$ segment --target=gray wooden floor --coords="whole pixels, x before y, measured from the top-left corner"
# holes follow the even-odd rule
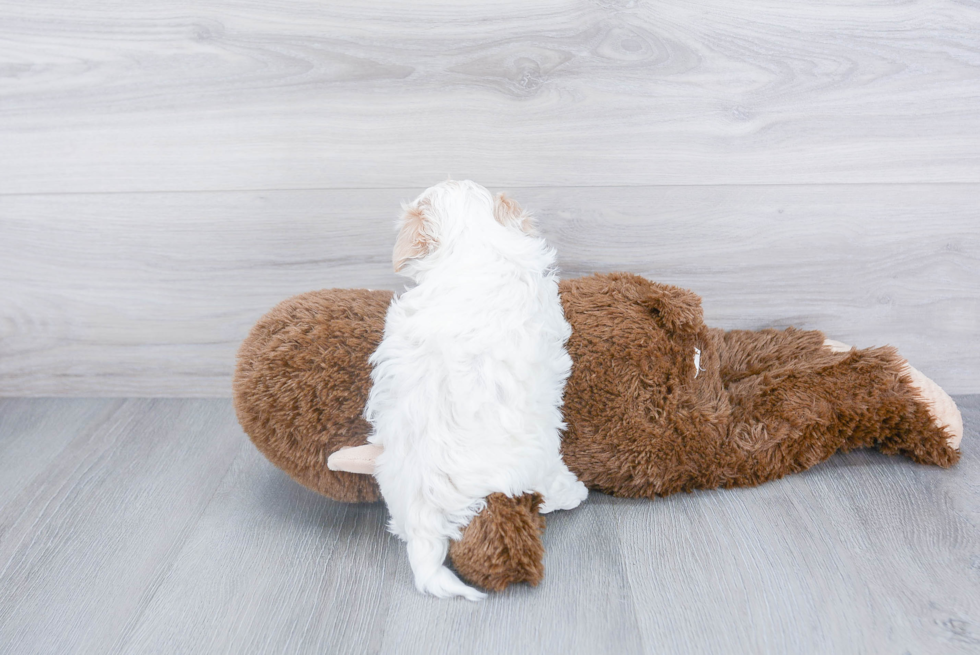
[[[967,427],[962,462],[947,472],[866,451],[837,456],[807,472],[756,488],[680,495],[654,502],[622,500],[593,493],[581,508],[549,517],[545,581],[537,588],[518,586],[478,604],[424,598],[414,591],[403,547],[385,531],[383,505],[341,505],[302,489],[262,458],[241,433],[228,399],[0,399],[0,653],[431,653],[454,652],[501,653],[980,653],[980,396],[959,396]]]

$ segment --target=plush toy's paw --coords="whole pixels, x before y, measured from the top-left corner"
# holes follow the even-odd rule
[[[947,443],[951,449],[958,450],[963,436],[963,423],[961,414],[952,398],[937,384],[905,361],[904,373],[909,376],[912,386],[926,406],[937,427],[944,428],[949,435]],[[849,352],[852,347],[837,341],[826,339],[823,344],[834,352]]]
[[[447,567],[443,566],[425,581],[416,580],[416,586],[422,593],[428,593],[440,598],[462,597],[470,601],[479,601],[486,598],[486,594],[466,585],[453,573]]]
[[[383,447],[373,444],[367,444],[362,446],[352,447],[343,447],[331,454],[327,461],[327,468],[332,471],[342,471],[359,474],[372,475],[375,470],[375,462],[377,458],[383,451]]]
[[[824,344],[827,347],[833,352],[849,352],[853,347],[838,341],[829,339],[825,339]]]

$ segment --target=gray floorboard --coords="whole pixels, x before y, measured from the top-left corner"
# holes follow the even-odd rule
[[[147,400],[93,401],[106,409],[74,424],[75,436],[59,454],[4,506],[0,521],[0,636],[0,649],[12,653],[105,653],[117,643],[148,602],[231,464],[234,454],[245,446],[229,403],[186,400],[169,402]],[[75,400],[35,400],[47,414],[72,425]],[[37,426],[22,424],[40,450],[55,431],[40,420]],[[1,449],[20,435],[6,432],[0,436]],[[2,401],[0,413],[6,413],[8,405],[24,401]]]
[[[546,578],[536,589],[519,585],[478,604],[423,597],[414,590],[403,547],[385,531],[384,506],[338,504],[300,488],[260,456],[241,433],[228,400],[3,399],[0,411],[0,653],[343,653],[742,652],[765,653],[976,653],[980,645],[980,396],[958,396],[967,426],[962,462],[948,471],[866,451],[837,456],[807,472],[756,488],[678,495],[652,502],[592,494],[583,507],[548,518]]]

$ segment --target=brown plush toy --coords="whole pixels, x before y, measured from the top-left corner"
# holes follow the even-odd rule
[[[812,467],[838,451],[872,446],[888,454],[904,454],[919,463],[948,467],[957,461],[963,422],[952,400],[940,388],[912,368],[891,348],[852,349],[826,339],[821,332],[796,330],[724,331],[705,327],[698,295],[628,274],[609,274],[562,281],[560,289],[565,314],[574,331],[567,345],[574,364],[564,395],[565,432],[561,452],[569,468],[591,489],[616,496],[653,498],[681,491],[755,485]],[[372,502],[381,498],[371,474],[376,446],[365,446],[369,427],[362,414],[370,386],[369,357],[381,340],[390,291],[334,290],[307,293],[285,301],[260,320],[241,347],[234,383],[235,408],[245,432],[268,458],[304,486],[341,502]],[[450,549],[451,561],[464,580],[495,591],[515,582],[537,583],[543,576],[541,535],[544,527],[537,494],[514,498],[495,493]]]

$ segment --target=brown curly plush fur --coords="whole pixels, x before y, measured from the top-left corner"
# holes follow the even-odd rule
[[[362,415],[371,384],[368,358],[381,341],[385,316],[392,292],[334,289],[303,294],[280,303],[258,322],[240,348],[233,386],[233,396],[239,423],[262,453],[299,483],[334,499],[346,502],[372,502],[380,499],[380,492],[373,477],[329,470],[326,466],[328,456],[341,447],[364,445],[370,426]]]
[[[451,543],[449,555],[458,573],[471,583],[492,591],[501,591],[511,583],[524,582],[536,586],[544,576],[542,536],[545,526],[545,518],[538,512],[543,499],[539,494],[526,494],[513,498],[497,493],[487,497],[487,507],[468,524],[464,538]]]
[[[563,398],[567,430],[561,448],[567,465],[589,488],[623,497],[652,497],[697,489],[754,485],[814,466],[839,450],[875,446],[887,454],[903,454],[921,463],[951,466],[960,454],[947,446],[948,432],[936,426],[902,370],[903,360],[891,347],[831,353],[821,332],[796,330],[724,331],[705,327],[698,295],[629,274],[611,274],[561,281],[560,292],[566,316],[574,331],[567,345],[574,364]],[[343,446],[364,444],[369,427],[361,416],[370,385],[368,358],[381,340],[389,291],[331,290],[305,294],[281,303],[257,324],[240,350],[234,388],[235,405],[242,426],[263,453],[300,483],[335,499],[350,502],[377,500],[380,496],[374,477],[332,472],[325,467],[326,456]],[[536,505],[530,497],[495,501],[466,528],[451,552],[453,563],[466,580],[496,590],[512,582],[540,580],[542,554]],[[695,375],[694,350],[700,348],[702,370]]]
[[[568,428],[563,440],[563,456],[570,469],[589,487],[617,496],[650,498],[677,492],[720,487],[751,486],[809,468],[839,450],[876,446],[888,454],[903,453],[920,462],[950,466],[959,454],[947,446],[947,431],[937,428],[901,372],[903,361],[890,347],[835,353],[823,346],[824,335],[818,331],[776,330],[724,332],[707,328],[702,322],[700,299],[689,291],[653,283],[634,275],[616,274],[568,281],[562,293],[566,315],[574,330],[567,347],[575,365],[566,389],[565,416]],[[699,347],[703,371],[695,375],[693,354]]]

